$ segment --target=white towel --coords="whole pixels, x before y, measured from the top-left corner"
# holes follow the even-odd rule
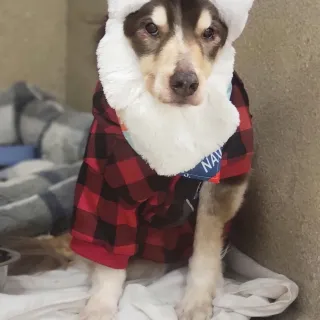
[[[9,277],[4,294],[0,294],[0,320],[77,320],[79,311],[83,308],[89,295],[89,280],[86,270],[79,265],[71,268],[66,271],[54,271],[32,276]],[[214,315],[213,320],[246,320],[252,317],[264,317],[281,313],[296,299],[299,290],[296,284],[284,276],[272,272],[262,267],[233,247],[227,255],[226,259],[229,272],[223,286],[219,290],[217,298],[213,301],[214,309]],[[181,269],[172,272],[151,284],[146,286],[143,282],[137,283],[128,283],[125,288],[116,320],[178,320],[173,307],[182,296],[187,269]]]

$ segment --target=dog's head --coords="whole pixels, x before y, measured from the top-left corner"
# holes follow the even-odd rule
[[[106,98],[128,130],[134,148],[160,175],[174,175],[191,169],[205,157],[222,146],[236,130],[239,123],[239,113],[229,100],[228,93],[233,73],[235,51],[231,43],[241,34],[247,19],[249,8],[254,0],[108,0],[108,10],[109,18],[106,24],[105,34],[98,46],[97,53],[99,76]]]
[[[226,24],[221,19],[217,9],[209,0],[198,0],[194,1],[186,0],[177,1],[159,0],[152,0],[137,11],[126,16],[124,22],[124,32],[138,58],[147,90],[162,103],[177,105],[199,105],[203,100],[205,84],[211,73],[215,59],[219,50],[226,42],[228,31]]]

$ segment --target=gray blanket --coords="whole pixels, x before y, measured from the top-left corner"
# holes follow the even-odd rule
[[[81,113],[64,107],[52,97],[35,87],[31,87],[24,83],[17,83],[8,91],[0,94],[0,145],[6,145],[19,143],[36,145],[39,153],[39,158],[44,159],[51,163],[50,168],[43,169],[39,168],[33,168],[30,173],[26,172],[32,163],[18,165],[20,173],[14,177],[5,181],[0,182],[0,236],[7,235],[34,236],[47,233],[58,234],[69,228],[73,205],[74,189],[92,119],[92,115],[88,113]],[[15,168],[11,169],[13,173]]]
[[[88,113],[79,112],[66,107],[61,104],[51,96],[36,87],[30,86],[25,83],[21,82],[16,84],[6,92],[0,94],[0,145],[19,143],[36,145],[39,150],[39,156],[58,164],[72,163],[81,159],[83,155],[90,126],[92,122],[92,115]]]

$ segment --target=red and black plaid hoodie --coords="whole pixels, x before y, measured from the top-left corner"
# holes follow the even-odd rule
[[[88,259],[111,268],[120,269],[126,268],[130,258],[137,257],[163,263],[171,263],[188,259],[192,255],[193,237],[194,233],[199,192],[202,182],[181,176],[169,177],[159,176],[149,166],[130,146],[123,134],[116,113],[108,104],[105,98],[100,82],[93,97],[93,111],[94,119],[90,132],[84,159],[77,182],[75,193],[71,248],[78,254]],[[236,132],[224,146],[221,171],[221,179],[242,175],[250,171],[253,148],[253,136],[248,97],[242,82],[235,73],[232,82],[231,100],[240,114],[240,124]]]

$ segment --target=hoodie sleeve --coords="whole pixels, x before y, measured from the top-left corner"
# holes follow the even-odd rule
[[[94,114],[95,118],[90,131],[84,160],[80,170],[75,192],[71,247],[74,252],[97,263],[116,269],[123,269],[127,267],[129,258],[135,254],[137,249],[136,239],[137,227],[137,212],[142,203],[153,195],[152,184],[154,173],[150,168],[134,151],[126,142],[118,125],[112,119],[114,110],[108,110],[104,108],[95,110]],[[108,114],[110,111],[111,119]]]

